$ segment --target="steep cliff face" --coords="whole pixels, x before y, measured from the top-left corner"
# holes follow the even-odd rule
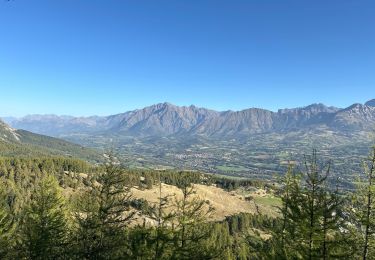
[[[329,124],[332,127],[339,130],[349,131],[360,130],[369,130],[374,129],[375,123],[375,107],[366,105],[359,104],[355,104],[347,108],[338,111],[334,116]]]

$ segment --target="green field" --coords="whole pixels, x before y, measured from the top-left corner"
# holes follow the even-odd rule
[[[282,204],[282,202],[280,198],[272,196],[267,196],[263,197],[256,197],[254,198],[255,202],[256,203],[260,205],[269,206],[280,207]]]
[[[247,171],[248,169],[242,166],[228,165],[220,165],[222,166],[217,166],[216,168],[221,171],[228,172],[232,171],[237,172]]]

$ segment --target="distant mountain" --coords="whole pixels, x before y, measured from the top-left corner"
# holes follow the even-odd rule
[[[328,125],[337,130],[348,131],[374,130],[375,124],[375,106],[364,105],[360,104],[355,104],[347,108],[340,110],[333,114],[333,116]],[[365,103],[368,104],[370,103]]]
[[[145,136],[164,136],[176,134],[185,134],[192,131],[195,127],[212,118],[217,117],[220,113],[206,109],[198,108],[194,106],[184,107],[180,107],[167,103],[155,105],[123,114],[122,119],[119,124],[114,125],[110,130],[112,132],[125,133],[125,134]]]
[[[65,145],[72,148],[66,154],[73,154],[82,150],[81,157],[87,155],[87,151],[60,140],[43,136],[38,136],[19,129],[56,137],[88,147],[103,149],[114,148],[122,162],[131,167],[167,169],[172,168],[196,170],[213,173],[260,178],[271,178],[275,172],[285,172],[285,166],[290,160],[301,161],[300,155],[317,148],[324,157],[334,159],[333,171],[338,172],[337,176],[348,182],[353,175],[361,171],[361,160],[367,155],[372,142],[371,136],[375,128],[375,112],[374,99],[363,104],[354,104],[346,108],[329,107],[323,104],[314,104],[304,107],[289,109],[281,109],[276,112],[258,108],[251,108],[240,111],[226,111],[220,112],[194,106],[178,106],[168,103],[157,104],[145,108],[109,116],[78,117],[49,115],[32,115],[16,119],[7,119],[11,127],[4,125],[0,131],[0,137],[10,140],[14,143],[26,142],[44,149],[55,146],[54,152],[59,153],[66,150]]]
[[[304,107],[291,109],[281,109],[277,112],[256,108],[252,108],[240,111],[231,111],[219,112],[193,106],[184,106],[180,107],[169,103],[158,104],[144,108],[120,114],[104,117],[95,116],[89,117],[79,117],[48,115],[32,115],[17,119],[7,120],[11,126],[18,129],[23,129],[37,133],[58,137],[64,137],[76,134],[94,135],[98,134],[105,135],[120,135],[144,137],[149,136],[194,135],[223,138],[246,136],[257,133],[278,132],[309,128],[319,126],[325,126],[334,131],[368,130],[375,125],[375,100],[371,100],[364,105],[356,104],[344,109],[326,106],[322,104],[315,104]]]
[[[58,156],[64,156],[80,158],[90,161],[100,161],[101,157],[97,152],[91,149],[85,148],[79,145],[55,138],[32,133],[24,130],[16,130],[0,120],[0,156],[49,156],[53,155]]]
[[[371,99],[373,100],[370,100],[364,104],[367,106],[375,107],[375,99]]]
[[[93,116],[94,117],[77,117],[67,116],[45,115],[29,115],[18,119],[14,118],[3,118],[8,124],[17,129],[22,129],[41,134],[58,137],[67,133],[91,132],[104,127],[105,121],[103,125],[101,122],[106,118]]]

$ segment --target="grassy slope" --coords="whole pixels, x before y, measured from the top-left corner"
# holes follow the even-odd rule
[[[256,214],[257,212],[254,201],[246,201],[244,196],[234,192],[228,192],[222,189],[213,186],[199,185],[194,185],[196,191],[196,195],[202,199],[209,201],[209,204],[214,207],[215,210],[212,216],[212,220],[221,220],[228,216],[237,214],[242,212],[247,213],[252,213]],[[159,191],[157,186],[155,186],[149,190],[140,190],[133,187],[132,192],[134,198],[143,199],[147,200],[151,204],[157,203],[159,195]],[[262,197],[260,196],[253,195],[260,212],[267,215],[273,216],[277,215],[276,211],[275,204],[267,200],[263,204],[263,199],[257,199]],[[170,195],[171,196],[176,195],[178,198],[182,196],[181,190],[174,186],[162,184],[162,196]]]
[[[19,141],[8,141],[0,140],[0,156],[22,156],[26,157],[39,156],[60,156],[73,157],[89,161],[96,162],[101,161],[101,156],[95,151],[91,149],[85,148],[79,145],[74,144],[58,139],[46,136],[35,134],[27,131],[21,130],[16,131]]]

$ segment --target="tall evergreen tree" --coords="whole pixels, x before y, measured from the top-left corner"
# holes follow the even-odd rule
[[[279,208],[281,215],[281,226],[274,230],[271,242],[274,249],[274,252],[268,252],[272,258],[283,259],[289,259],[297,256],[297,250],[296,243],[293,243],[297,238],[298,233],[296,224],[299,223],[300,219],[303,215],[302,207],[300,207],[304,200],[302,190],[301,175],[295,173],[294,166],[290,164],[286,173],[281,180],[282,186],[280,192],[282,204]]]
[[[375,145],[372,149],[371,156],[365,161],[363,166],[365,175],[365,180],[362,179],[359,183],[355,194],[353,199],[354,203],[354,221],[356,221],[360,231],[359,241],[361,241],[360,245],[361,251],[359,254],[361,259],[365,260],[375,258],[375,237],[374,239],[375,231]]]
[[[275,256],[280,259],[292,259],[294,258],[299,259],[303,257],[302,248],[299,246],[303,244],[302,229],[303,222],[306,218],[305,205],[306,207],[306,197],[304,196],[304,192],[301,180],[301,175],[295,173],[293,167],[290,165],[286,174],[283,180],[283,185],[281,197],[282,201],[282,206],[279,208],[282,215],[282,225],[279,230],[275,231],[273,239],[273,242],[276,249]]]
[[[291,166],[284,179],[285,180],[282,196],[283,205],[280,209],[282,216],[282,225],[280,234],[275,233],[276,237],[273,240],[277,248],[276,253],[279,259],[317,259],[315,258],[327,259],[333,257],[347,257],[339,243],[334,243],[334,241],[345,241],[344,235],[339,228],[344,228],[345,224],[342,208],[343,202],[338,193],[330,190],[327,183],[327,179],[329,175],[331,166],[329,161],[325,166],[320,166],[318,160],[316,151],[309,157],[305,156],[305,172],[300,175],[294,174]]]
[[[319,222],[321,234],[318,243],[320,244],[319,257],[324,260],[329,259],[346,259],[349,257],[354,257],[355,249],[355,244],[352,239],[351,232],[351,226],[348,220],[347,204],[342,195],[340,195],[337,187],[333,190],[326,186],[326,182],[323,191],[321,200],[322,202],[322,214],[319,218]]]
[[[182,198],[180,199],[176,198],[175,203],[175,218],[172,223],[174,226],[174,249],[171,259],[209,259],[211,258],[216,254],[209,249],[203,250],[203,241],[210,237],[210,231],[209,227],[206,223],[207,219],[214,209],[203,200],[196,196],[196,192],[193,186],[187,181],[182,181],[179,185],[182,192]]]
[[[110,161],[106,164],[104,173],[98,173],[97,182],[93,184],[90,190],[86,190],[78,200],[76,219],[78,224],[77,231],[77,242],[78,246],[77,250],[80,257],[87,259],[119,259],[126,249],[125,239],[125,234],[127,225],[134,215],[130,210],[130,205],[131,193],[126,172],[117,165],[113,156],[110,156]]]
[[[68,214],[66,209],[65,202],[57,182],[55,178],[49,175],[42,178],[35,186],[31,201],[26,207],[25,214],[21,223],[21,228],[20,232],[21,240],[20,250],[21,255],[30,259],[64,259],[68,243],[68,233],[69,227]]]
[[[306,217],[307,225],[303,226],[301,230],[306,231],[307,235],[306,239],[307,245],[307,258],[310,260],[319,256],[320,252],[320,246],[319,242],[321,234],[319,219],[323,215],[324,207],[323,202],[325,194],[324,185],[326,181],[330,171],[330,163],[329,163],[326,171],[323,170],[321,171],[318,164],[316,151],[314,151],[310,159],[305,158],[306,178],[306,194],[307,204],[305,208],[306,210]]]
[[[14,218],[11,213],[9,205],[7,203],[7,196],[5,190],[4,191],[5,182],[0,181],[0,259],[6,258],[12,250],[13,248],[12,238],[14,234],[15,227]]]
[[[158,204],[154,207],[152,216],[150,217],[156,221],[155,239],[155,248],[154,259],[161,259],[169,256],[170,252],[170,245],[173,239],[172,235],[172,231],[169,225],[170,225],[174,218],[174,214],[172,211],[168,211],[169,203],[170,203],[171,195],[167,195],[163,196],[162,191],[162,184],[160,176],[160,172],[158,176],[159,191]]]

